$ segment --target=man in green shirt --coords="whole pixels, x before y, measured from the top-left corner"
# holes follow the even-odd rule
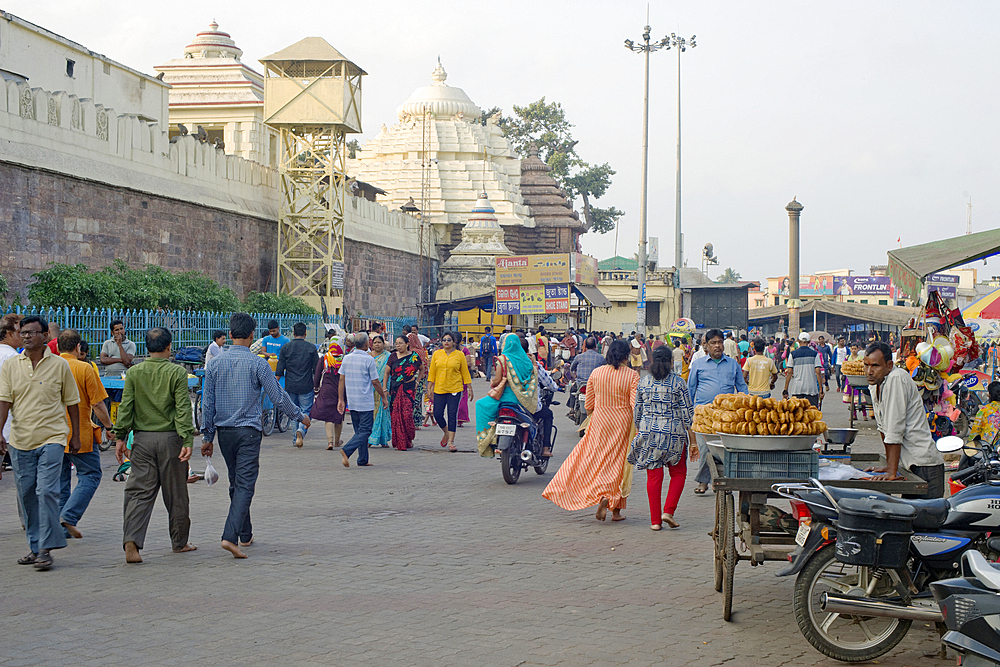
[[[171,541],[174,553],[193,551],[196,547],[188,542],[190,525],[187,483],[187,464],[192,452],[193,425],[186,370],[182,366],[170,363],[172,336],[166,328],[154,328],[146,333],[147,360],[129,369],[126,375],[122,399],[114,429],[117,439],[116,454],[120,463],[126,455],[126,439],[130,432],[134,434],[130,458],[131,470],[125,489],[123,545],[128,563],[142,563],[139,552],[143,547],[145,535],[158,491],[162,488],[162,495],[168,514]]]

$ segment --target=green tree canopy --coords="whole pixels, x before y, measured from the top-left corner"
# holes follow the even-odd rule
[[[533,144],[538,148],[540,158],[552,169],[551,174],[573,201],[578,197],[582,199],[585,219],[590,228],[602,234],[614,229],[619,219],[624,213],[613,206],[606,208],[595,207],[591,201],[604,196],[611,184],[611,178],[616,173],[608,163],[597,165],[582,161],[576,150],[577,141],[573,139],[571,132],[572,124],[568,122],[563,108],[559,102],[548,102],[543,98],[524,106],[514,105],[514,116],[510,118],[502,117],[498,124],[517,153],[524,157],[528,156],[529,147]],[[494,106],[484,117],[500,110]]]
[[[243,308],[249,312],[312,315],[320,314],[312,307],[302,298],[286,294],[251,292],[243,302]]]
[[[733,269],[728,266],[715,282],[721,284],[735,284],[741,281],[741,275]]]

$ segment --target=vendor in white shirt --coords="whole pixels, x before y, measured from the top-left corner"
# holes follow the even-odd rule
[[[875,480],[898,480],[903,478],[899,473],[900,467],[909,471],[928,482],[928,489],[923,498],[940,498],[944,496],[944,463],[931,435],[924,406],[919,391],[908,372],[892,364],[892,350],[885,342],[874,341],[865,349],[865,363],[877,426],[885,448],[888,466],[868,469],[880,474],[871,478]]]

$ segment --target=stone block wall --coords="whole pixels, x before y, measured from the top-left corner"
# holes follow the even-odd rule
[[[420,256],[392,249],[345,238],[346,269],[345,274],[344,306],[345,312],[353,315],[360,312],[366,315],[403,316],[416,316],[420,278]],[[427,271],[432,276],[437,274],[438,266],[435,260]]]
[[[277,229],[275,221],[181,201],[0,161],[0,271],[8,280],[12,291],[25,295],[31,274],[45,268],[49,262],[84,265],[100,269],[119,257],[137,269],[151,263],[175,272],[198,270],[240,294],[274,288]]]

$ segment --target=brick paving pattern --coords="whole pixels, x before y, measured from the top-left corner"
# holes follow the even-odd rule
[[[560,433],[549,475],[525,471],[515,487],[502,482],[498,462],[476,456],[472,424],[458,431],[463,452],[452,454],[438,446],[435,430],[420,429],[415,451],[373,450],[373,468],[341,467],[339,450],[327,453],[322,425],[311,431],[302,450],[293,448],[289,433],[266,437],[253,511],[256,538],[245,561],[236,561],[218,546],[228,504],[222,456],[212,459],[222,476],[220,485],[191,484],[192,540],[200,548],[191,554],[171,554],[163,505],[154,512],[141,565],[126,567],[120,546],[123,483],[113,482],[113,452],[103,453],[105,479],[79,527],[85,537],[54,553],[57,567],[46,573],[13,563],[28,550],[15,511],[13,473],[0,481],[0,665],[168,665],[229,663],[248,665],[580,666],[589,665],[838,665],[815,651],[802,637],[792,615],[792,579],[775,578],[780,562],[754,568],[742,561],[736,569],[733,622],[722,621],[722,596],[713,589],[711,526],[714,504],[711,496],[695,497],[690,479],[677,514],[681,530],[649,531],[643,476],[637,474],[625,523],[597,523],[590,511],[567,513],[540,497],[543,488],[576,440],[563,406],[554,408]],[[923,657],[938,646],[933,628],[916,622],[901,644],[877,663],[890,666],[955,664]],[[827,398],[827,421],[846,426],[846,413],[836,393]],[[862,422],[859,450],[877,450],[878,437]],[[477,395],[485,393],[485,381],[477,380]]]

